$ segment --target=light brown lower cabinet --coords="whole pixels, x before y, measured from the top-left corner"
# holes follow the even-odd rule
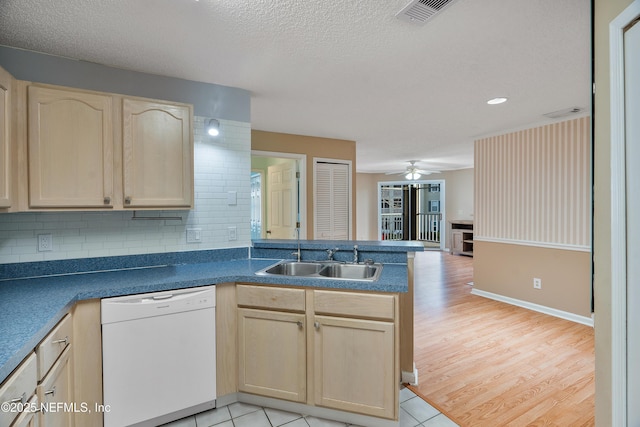
[[[78,301],[72,309],[73,331],[73,378],[74,382],[73,393],[74,402],[85,403],[90,411],[75,411],[75,426],[80,427],[88,426],[95,427],[103,427],[103,413],[95,408],[101,408],[103,402],[102,387],[102,349],[100,307],[100,299]]]
[[[74,425],[74,413],[83,409],[77,402],[74,402],[73,395],[72,365],[71,348],[68,346],[61,355],[48,373],[40,383],[37,388],[37,393],[39,400],[49,411],[40,411],[40,427],[68,427]]]
[[[315,316],[314,347],[315,405],[385,418],[393,418],[396,412],[395,407],[397,389],[394,350],[394,324],[390,322],[322,316]]]
[[[397,419],[400,374],[399,369],[397,295],[389,294],[288,288],[274,286],[238,284],[237,288],[238,350],[239,391],[387,419]]]
[[[298,402],[306,402],[306,345],[305,314],[279,312],[241,308],[238,312],[238,341],[240,358],[239,363],[239,387],[241,391]]]
[[[0,426],[59,427],[73,427],[75,423],[75,414],[91,408],[84,408],[74,398],[74,384],[72,343],[73,337],[72,316],[68,313],[46,336],[35,349],[10,376],[0,388],[0,402],[18,402],[25,410],[21,413],[0,411]]]

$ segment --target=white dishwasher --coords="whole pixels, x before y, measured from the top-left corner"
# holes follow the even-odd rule
[[[155,426],[215,407],[216,391],[215,300],[215,286],[203,287],[102,299],[101,306],[103,357],[104,427],[141,426]]]

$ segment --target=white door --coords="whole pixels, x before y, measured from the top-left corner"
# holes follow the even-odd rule
[[[625,70],[625,108],[626,154],[626,184],[627,252],[627,355],[628,421],[627,426],[640,426],[640,410],[637,405],[640,400],[640,345],[640,269],[638,261],[640,257],[640,247],[637,243],[640,239],[640,198],[636,187],[640,181],[640,127],[640,72],[640,25],[637,21],[633,26],[625,31],[624,40],[625,52],[624,56]]]
[[[267,191],[269,196],[267,199],[267,238],[276,239],[289,239],[296,238],[296,224],[298,220],[298,189],[296,169],[296,160],[287,160],[280,164],[268,167],[267,176]]]
[[[262,195],[263,171],[252,171],[251,176],[251,239],[254,240],[263,238],[263,204]]]

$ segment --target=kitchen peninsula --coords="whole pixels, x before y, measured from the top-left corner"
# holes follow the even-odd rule
[[[296,241],[257,241],[252,247],[201,251],[0,265],[0,356],[0,379],[3,388],[30,357],[62,320],[71,318],[74,343],[72,348],[75,382],[72,386],[74,401],[101,400],[100,388],[86,386],[101,377],[100,361],[86,361],[87,354],[99,355],[100,339],[99,302],[101,298],[167,290],[216,285],[218,304],[216,330],[218,369],[218,401],[220,405],[238,401],[254,402],[289,408],[293,405],[302,405],[310,411],[346,421],[366,420],[371,425],[397,425],[397,389],[400,377],[399,362],[401,298],[407,295],[412,277],[412,253],[423,249],[421,245],[389,242],[300,241],[302,259],[326,259],[326,250],[338,248],[334,258],[339,261],[346,256],[353,258],[353,248],[356,244],[362,260],[370,258],[385,265],[380,278],[373,282],[336,279],[329,280],[294,277],[267,277],[254,274],[282,259],[292,259],[291,253],[298,246]],[[238,367],[251,359],[253,349],[242,346],[244,335],[239,323],[262,311],[277,312],[283,309],[271,305],[280,300],[283,289],[286,297],[293,296],[298,305],[284,308],[285,314],[301,317],[305,325],[323,324],[320,329],[336,332],[331,337],[339,339],[346,318],[368,325],[390,324],[392,334],[380,333],[383,342],[389,343],[393,366],[390,376],[392,403],[365,405],[355,402],[342,401],[321,388],[323,382],[312,377],[329,379],[324,384],[342,376],[330,373],[339,367],[329,364],[312,364],[318,357],[319,341],[305,350],[306,357],[303,394],[294,399],[277,395],[273,398],[252,388],[251,379],[238,371]],[[364,311],[353,314],[349,311],[360,304],[365,304]],[[309,328],[304,341],[319,329]],[[76,414],[78,418],[97,414]],[[366,309],[370,304],[374,311]]]

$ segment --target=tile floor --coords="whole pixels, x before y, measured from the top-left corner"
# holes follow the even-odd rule
[[[278,427],[367,427],[365,426],[356,426],[309,416],[256,406],[238,402],[188,417],[165,425],[164,427]],[[400,392],[400,427],[457,427],[457,425],[407,388],[402,388]]]

